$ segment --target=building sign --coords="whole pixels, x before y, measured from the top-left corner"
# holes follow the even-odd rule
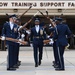
[[[36,8],[43,9],[47,8],[50,9],[65,9],[63,8],[71,9],[75,8],[75,1],[0,1],[0,9],[28,9],[30,5],[31,6],[32,5],[33,6],[32,9],[38,9]]]

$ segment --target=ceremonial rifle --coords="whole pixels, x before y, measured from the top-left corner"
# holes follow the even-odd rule
[[[21,41],[13,38],[5,37],[5,40],[14,42],[18,43],[18,42],[24,45],[28,44],[27,43],[26,41]],[[1,40],[2,40],[1,36],[0,39]]]
[[[48,11],[46,7],[46,12],[48,18]]]
[[[52,26],[55,27],[55,26],[52,19],[50,19],[50,17],[48,15],[48,11],[46,9],[46,12],[47,16],[44,15],[41,11],[37,9],[45,18],[49,19]],[[49,40],[44,40],[43,43],[45,44],[47,44],[51,41]]]
[[[37,10],[46,18],[47,18],[38,8]]]
[[[21,24],[21,19],[32,7],[31,5],[26,11],[22,13],[23,14],[18,16],[20,26]]]
[[[18,17],[20,19],[23,15],[24,17],[24,13],[25,15],[32,7],[31,5],[22,15]]]
[[[28,25],[32,20],[38,13],[38,12],[34,14],[29,21],[24,24],[19,30],[20,31]]]

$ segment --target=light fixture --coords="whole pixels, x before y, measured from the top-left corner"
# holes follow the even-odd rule
[[[18,12],[18,9],[13,9],[14,12]]]
[[[62,12],[62,9],[58,9],[58,12]]]

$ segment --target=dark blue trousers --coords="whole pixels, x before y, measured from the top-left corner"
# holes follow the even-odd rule
[[[64,56],[63,58],[65,46],[59,45],[58,56],[59,54],[59,68],[64,69]]]
[[[16,43],[15,46],[16,46],[15,50],[16,48],[15,53],[15,63],[16,65],[19,59],[19,43]]]
[[[38,41],[35,45],[33,42],[34,55],[34,58],[35,64],[38,64],[41,59],[42,61],[43,49],[43,45],[40,41],[39,43],[39,39]]]
[[[7,68],[12,68],[15,64],[16,60],[15,62],[15,49],[16,51],[15,47],[16,48],[15,44],[8,44],[8,63]]]
[[[53,50],[55,62],[57,65],[59,60],[58,55],[58,50],[57,43],[58,42],[54,41],[53,46]]]

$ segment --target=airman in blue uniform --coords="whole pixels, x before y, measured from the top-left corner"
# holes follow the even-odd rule
[[[42,64],[41,63],[43,52],[43,41],[46,37],[45,32],[44,34],[43,28],[40,27],[40,22],[38,18],[36,18],[35,21],[35,28],[34,26],[31,30],[31,36],[33,43],[34,56],[35,66],[35,67],[39,67],[37,66]],[[38,54],[39,51],[39,56]]]
[[[59,64],[59,66],[54,70],[65,70],[64,61],[64,56],[63,58],[65,48],[68,44],[68,42],[66,36],[67,34],[67,36],[71,36],[71,32],[68,26],[69,25],[63,24],[62,23],[62,18],[57,18],[56,21],[56,25],[57,23],[55,30],[55,37],[57,40],[58,50]]]
[[[57,43],[57,39],[55,37],[55,28],[52,27],[48,29],[50,30],[52,35],[50,37],[54,38],[53,39],[53,46],[52,44],[53,48],[54,59],[53,64],[54,68],[58,66],[58,52]]]
[[[2,37],[3,36],[16,39],[18,36],[17,26],[18,25],[14,24],[14,20],[16,20],[13,18],[16,18],[16,15],[13,15],[9,16],[9,22],[6,22],[3,27],[2,33]],[[7,41],[6,42],[8,49],[8,60],[7,64],[8,62],[7,66],[7,70],[16,70],[16,68],[14,67],[16,63],[16,57],[14,56],[18,56],[16,54],[16,43],[15,42]]]
[[[57,71],[61,70],[65,70],[64,61],[64,56],[63,58],[65,48],[68,44],[68,42],[66,36],[71,36],[71,32],[68,26],[68,25],[62,23],[62,18],[60,18],[56,17],[55,22],[54,24],[51,18],[50,20],[50,24],[51,23],[53,27],[52,30],[56,31],[54,33],[54,37],[53,37],[56,41],[57,53],[58,51],[57,55],[58,53],[58,56],[56,56],[58,60],[58,68],[57,66],[55,70],[59,70]],[[48,18],[49,20],[49,17]]]

